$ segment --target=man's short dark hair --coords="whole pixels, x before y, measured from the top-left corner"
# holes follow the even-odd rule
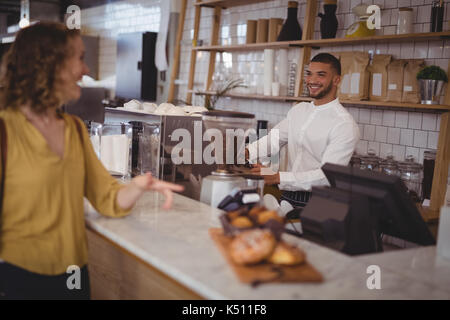
[[[334,55],[327,53],[320,53],[313,57],[314,58],[310,61],[313,62],[318,62],[323,63],[330,64],[333,69],[335,70],[338,75],[341,75],[341,66],[340,62]]]

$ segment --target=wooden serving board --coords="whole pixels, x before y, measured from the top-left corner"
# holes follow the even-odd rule
[[[324,277],[312,266],[307,261],[302,264],[294,266],[281,266],[268,263],[262,263],[250,266],[245,266],[237,264],[234,262],[229,254],[228,248],[233,238],[225,235],[224,234],[222,228],[210,228],[209,231],[211,237],[227,261],[231,266],[241,282],[255,285],[267,282],[322,282]]]

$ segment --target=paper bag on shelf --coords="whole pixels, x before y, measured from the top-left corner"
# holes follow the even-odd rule
[[[401,102],[402,98],[403,84],[403,75],[406,61],[402,59],[394,60],[387,66],[388,76],[387,97],[387,101],[394,102]]]
[[[341,80],[338,89],[338,98],[341,100],[347,100],[350,92],[350,80],[351,76],[350,72],[350,68],[352,61],[352,52],[342,52],[340,53],[333,53],[336,55],[334,56],[339,55],[340,59],[341,67]]]
[[[349,73],[350,77],[350,90],[348,95],[348,99],[358,101],[363,100],[367,100],[369,96],[369,92],[370,73],[368,72],[369,60],[370,62],[369,54],[365,52],[352,52],[352,62],[350,65],[350,69]]]
[[[420,90],[417,78],[416,77],[417,73],[424,67],[424,59],[408,59],[404,71],[403,84],[402,103],[420,103]]]
[[[372,63],[368,68],[370,75],[370,82],[369,97],[371,101],[386,101],[387,99],[388,76],[388,72],[387,68],[391,60],[392,56],[383,54],[377,54],[379,55],[374,55]]]

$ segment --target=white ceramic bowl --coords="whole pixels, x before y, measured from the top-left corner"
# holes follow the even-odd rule
[[[134,110],[142,110],[142,107],[141,102],[135,99],[133,99],[126,103],[124,103],[124,107],[125,109]]]

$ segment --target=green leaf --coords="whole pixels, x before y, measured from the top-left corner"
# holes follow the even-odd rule
[[[444,70],[438,66],[434,65],[430,66],[428,66],[424,68],[418,72],[416,77],[419,81],[420,79],[427,80],[440,80],[448,83],[448,79],[446,74]]]

